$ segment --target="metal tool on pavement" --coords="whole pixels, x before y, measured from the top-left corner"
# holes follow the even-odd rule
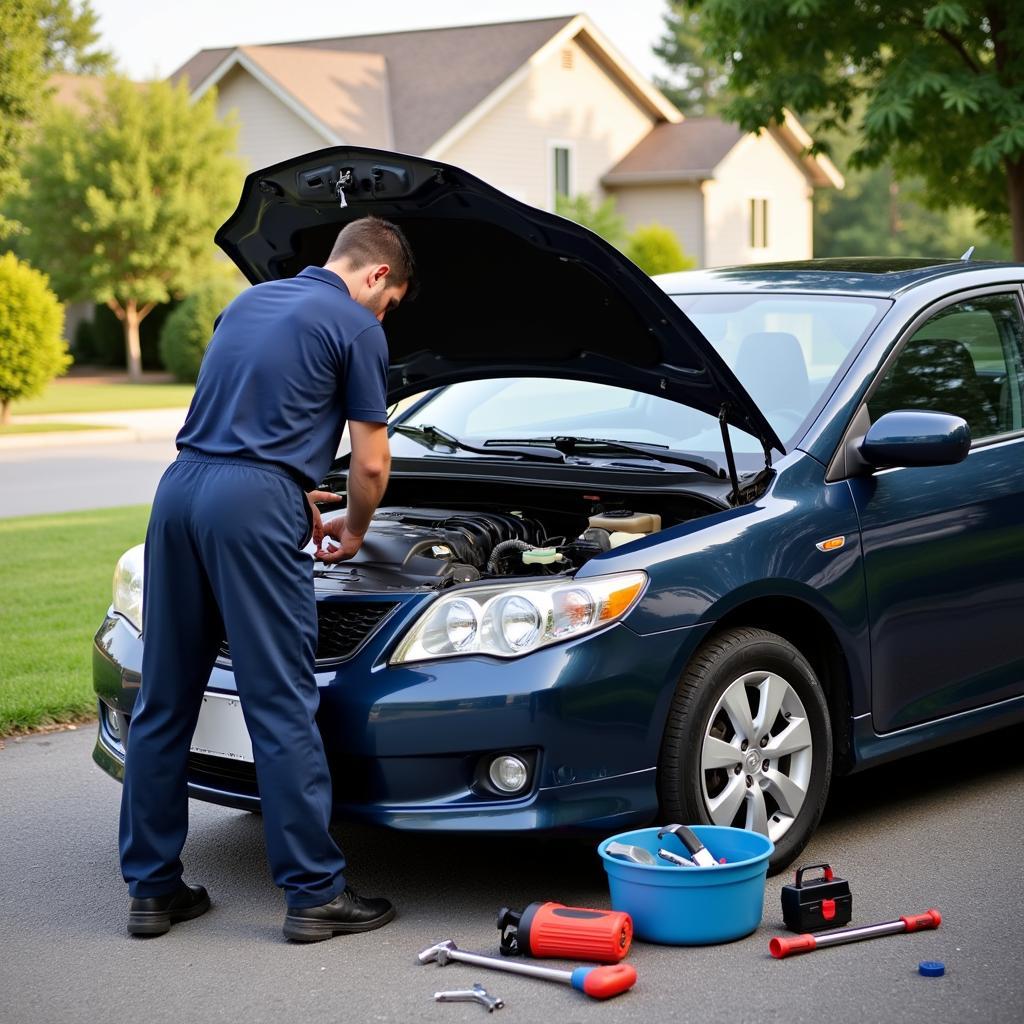
[[[657,866],[657,858],[648,850],[639,846],[615,842],[611,842],[606,846],[605,851],[608,855],[631,861],[635,863],[651,866]]]
[[[489,969],[494,969],[567,984],[593,998],[606,999],[626,991],[634,985],[637,979],[636,971],[632,966],[624,963],[594,967],[578,967],[570,971],[543,967],[511,960],[504,960],[475,953],[459,950],[452,940],[445,940],[422,950],[417,957],[420,964],[435,962],[442,966],[452,961],[464,962]]]
[[[695,863],[690,859],[663,849],[658,849],[658,857],[677,866],[686,867],[696,867]]]
[[[689,854],[690,858],[695,865],[701,867],[717,867],[718,863],[701,841],[690,828],[684,825],[676,824],[670,824],[660,829],[658,833],[659,840],[668,834],[673,834],[684,846]]]
[[[600,963],[617,963],[628,953],[633,933],[632,919],[627,913],[620,911],[570,907],[554,902],[533,902],[520,913],[504,906],[498,913],[497,926],[501,934],[500,949],[504,956],[518,955],[592,961]]]
[[[936,909],[930,909],[922,914],[903,916],[894,921],[845,929],[837,929],[816,934],[805,934],[792,937],[775,937],[770,940],[769,949],[772,956],[778,959],[794,954],[812,951],[822,948],[894,934],[937,928],[941,923],[941,915]]]
[[[491,996],[484,987],[477,983],[473,985],[472,989],[434,992],[434,999],[438,1002],[477,1002],[486,1007],[489,1013],[504,1007],[504,1001],[499,997]]]
[[[790,931],[801,933],[816,932],[822,929],[835,929],[848,924],[852,916],[852,897],[849,882],[835,876],[831,866],[825,862],[799,868],[796,873],[795,884],[784,885],[781,892],[782,911],[785,924]],[[804,881],[805,873],[822,868],[822,877]]]

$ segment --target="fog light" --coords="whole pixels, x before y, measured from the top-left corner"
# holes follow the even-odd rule
[[[492,761],[489,770],[489,777],[491,782],[499,791],[510,794],[518,792],[525,788],[529,780],[529,773],[527,765],[521,758],[511,755],[502,755]]]
[[[115,710],[105,705],[105,713],[107,728],[111,735],[117,740],[121,740],[121,732],[119,716]]]

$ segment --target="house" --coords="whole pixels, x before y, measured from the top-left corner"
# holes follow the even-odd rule
[[[173,74],[173,80],[185,79],[196,98],[216,87],[220,113],[236,112],[240,125],[239,146],[243,159],[254,169],[305,152],[340,144],[362,145],[419,154],[461,166],[529,204],[551,209],[558,194],[614,195],[629,227],[657,221],[675,230],[685,250],[704,266],[809,258],[812,253],[812,190],[842,187],[842,177],[825,157],[807,154],[811,139],[792,114],[781,125],[752,136],[716,119],[686,119],[666,97],[631,66],[588,18],[579,15],[548,19],[202,50]]]

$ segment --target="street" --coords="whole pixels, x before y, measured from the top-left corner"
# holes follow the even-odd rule
[[[150,503],[164,468],[175,458],[176,450],[172,437],[159,440],[134,441],[80,445],[15,448],[0,450],[0,518]]]
[[[89,761],[94,726],[76,731],[9,740],[0,752],[0,915],[4,936],[0,968],[0,1019],[17,1024],[93,1021],[100,1016],[148,1022],[229,1021],[276,1024],[286,1021],[480,1021],[485,1009],[473,1004],[434,1004],[433,992],[481,983],[506,1001],[498,1019],[513,1021],[747,1022],[976,1022],[1015,1024],[1024,1018],[1021,833],[1024,816],[1024,729],[1016,728],[883,767],[836,783],[823,824],[799,863],[829,861],[853,889],[853,926],[938,908],[944,917],[940,930],[888,937],[774,962],[767,953],[768,938],[781,932],[780,890],[792,873],[769,880],[763,924],[754,936],[725,946],[680,949],[635,943],[629,959],[640,975],[636,989],[604,1005],[560,985],[452,964],[444,969],[414,963],[420,948],[449,937],[463,948],[497,954],[496,911],[548,898],[579,906],[608,905],[603,873],[590,841],[523,836],[509,838],[403,834],[347,825],[337,831],[350,862],[350,882],[360,892],[391,897],[400,917],[384,930],[307,946],[288,945],[279,933],[284,908],[265,865],[260,816],[192,802],[192,831],[185,853],[186,877],[210,888],[213,911],[154,940],[131,939],[123,932],[127,895],[118,873],[116,839],[119,787]],[[916,969],[922,960],[943,960],[948,973],[942,978],[921,978]]]

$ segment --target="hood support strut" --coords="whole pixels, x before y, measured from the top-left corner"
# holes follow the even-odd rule
[[[731,504],[739,499],[740,489],[734,454],[731,442],[727,417],[728,411],[728,403],[723,403],[720,408],[719,415],[719,421],[730,481],[732,488],[728,497]]]

